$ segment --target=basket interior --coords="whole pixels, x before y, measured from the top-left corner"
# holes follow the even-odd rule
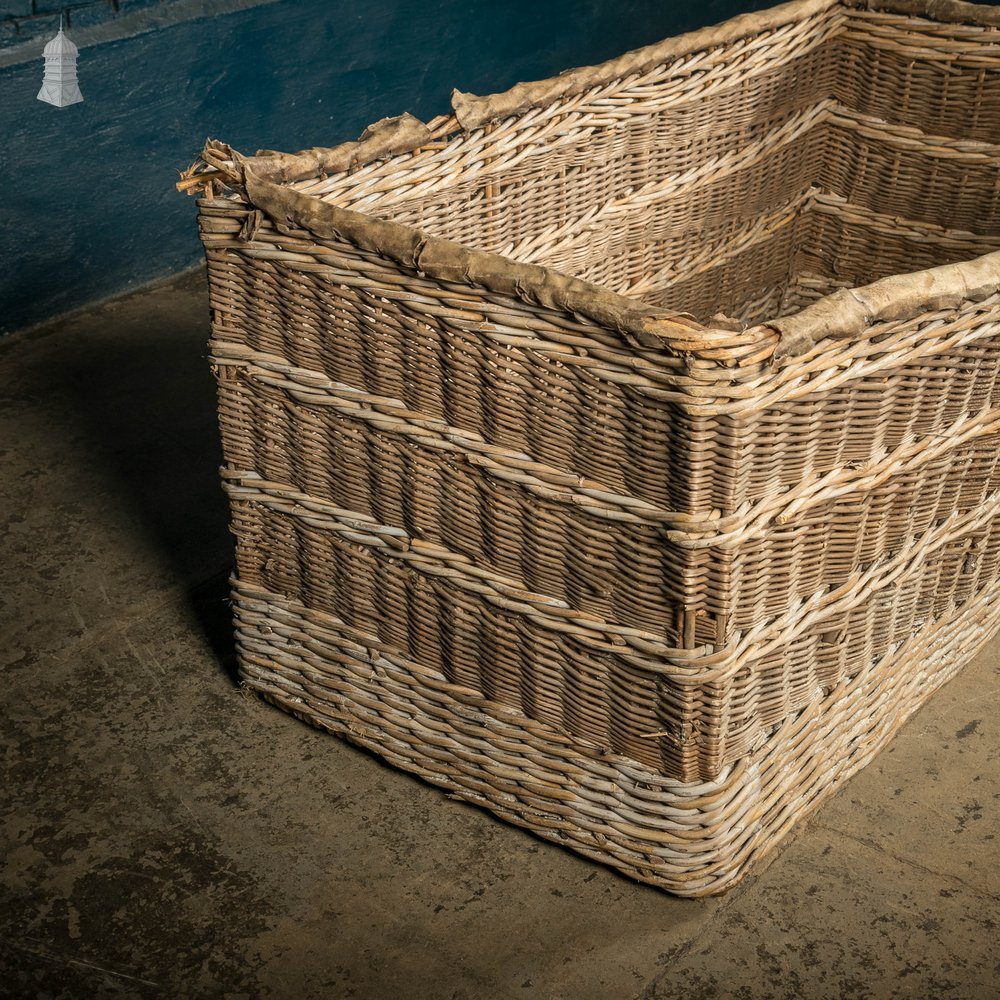
[[[1000,145],[1000,74],[997,69],[998,29],[847,8],[835,8],[769,32],[591,90],[581,99],[534,111],[467,134],[449,120],[436,147],[365,167],[353,175],[298,182],[295,186],[335,203],[407,224],[472,247],[551,267],[627,295],[707,321],[719,312],[749,323],[788,314],[831,291],[1000,249]]]

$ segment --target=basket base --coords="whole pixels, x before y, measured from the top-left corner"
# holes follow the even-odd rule
[[[1000,622],[1000,595],[987,591],[924,628],[889,657],[875,663],[773,730],[764,744],[709,782],[683,782],[664,777],[627,758],[606,753],[446,681],[441,675],[380,650],[376,641],[358,634],[334,618],[242,581],[234,581],[234,602],[241,673],[246,685],[286,711],[378,754],[388,762],[540,836],[641,881],[683,896],[705,896],[733,887],[756,859],[773,850],[791,828],[872,759],[908,717],[991,637]]]

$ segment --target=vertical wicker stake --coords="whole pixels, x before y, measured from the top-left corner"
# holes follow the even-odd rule
[[[496,197],[496,188],[492,175],[486,182],[484,190],[484,196],[487,207],[487,219],[492,221],[495,217],[495,209],[493,205]],[[494,125],[490,123],[484,127],[484,134],[489,135],[494,129]],[[493,157],[487,157],[485,162],[488,171],[493,161]]]
[[[59,33],[45,45],[44,52],[45,66],[43,84],[36,98],[59,108],[82,102],[83,98],[78,85],[76,67],[78,47],[64,34],[61,17]]]

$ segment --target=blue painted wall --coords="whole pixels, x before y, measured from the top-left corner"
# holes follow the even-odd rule
[[[249,153],[261,147],[291,150],[353,139],[370,121],[407,111],[425,119],[447,110],[452,87],[476,93],[500,91],[520,80],[542,78],[567,67],[592,63],[672,34],[770,5],[768,0],[710,0],[697,4],[649,0],[518,0],[506,3],[471,0],[282,0],[230,13],[199,17],[80,49],[79,76],[85,103],[58,110],[36,100],[42,69],[41,58],[0,69],[0,331],[10,332],[186,268],[199,259],[194,202],[173,190],[179,171],[190,165],[206,136],[218,137]],[[129,13],[129,0],[122,0],[118,15],[100,5],[101,17],[122,17]],[[5,0],[0,17],[31,4]]]

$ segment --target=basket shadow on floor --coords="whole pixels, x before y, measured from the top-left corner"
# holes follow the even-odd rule
[[[181,590],[217,661],[235,683],[236,670],[228,596],[232,551],[226,507],[217,476],[221,458],[216,422],[216,399],[206,354],[209,319],[203,272],[198,270],[111,302],[67,320],[49,346],[44,391],[56,395],[54,417],[81,440],[89,474],[96,473],[115,511],[120,535],[115,542],[128,546],[133,536],[137,554],[150,549],[159,565],[153,568],[156,582]],[[126,600],[134,607],[147,598],[140,583]]]

